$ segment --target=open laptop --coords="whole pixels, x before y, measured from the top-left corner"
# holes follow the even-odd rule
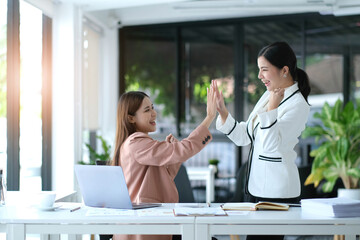
[[[155,207],[161,206],[161,203],[142,203],[136,204],[131,202],[122,168],[118,166],[84,165],[75,165],[75,172],[79,185],[85,205],[92,207],[101,207],[121,209],[137,209]]]

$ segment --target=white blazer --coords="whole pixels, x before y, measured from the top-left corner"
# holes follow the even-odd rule
[[[284,98],[279,107],[266,113],[266,105],[268,101],[270,93],[266,91],[257,103],[246,122],[238,122],[229,114],[223,125],[219,115],[216,122],[216,128],[220,131],[225,134],[238,146],[243,146],[251,144],[251,149],[249,155],[249,164],[247,184],[247,189],[252,196],[266,198],[294,198],[299,196],[301,189],[298,171],[295,161],[297,155],[294,148],[298,141],[299,136],[304,129],[308,118],[310,107],[299,90],[297,83],[285,89]]]

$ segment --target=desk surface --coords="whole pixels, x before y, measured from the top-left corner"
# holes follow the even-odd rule
[[[133,215],[115,215],[111,216],[107,215],[87,216],[86,214],[89,208],[82,206],[79,210],[72,212],[69,211],[80,203],[58,203],[64,206],[54,211],[42,211],[35,208],[12,206],[0,207],[0,231],[6,231],[8,240],[26,240],[26,234],[39,234],[43,235],[56,234],[69,234],[70,239],[75,239],[73,236],[80,234],[163,234],[167,235],[176,234],[181,234],[184,240],[194,240],[195,232],[195,217],[175,217],[174,215],[158,216],[139,216],[137,213]],[[156,209],[160,211],[163,207],[168,210],[173,208],[166,204],[165,206],[151,209]],[[134,210],[137,212],[142,210]]]
[[[197,223],[224,224],[232,223],[237,224],[305,224],[303,223],[310,224],[350,224],[354,223],[360,225],[360,217],[356,218],[341,218],[323,217],[325,216],[303,214],[300,207],[290,207],[288,211],[280,211],[266,210],[250,211],[245,215],[235,215],[225,216],[209,217],[205,217],[197,218],[196,221]]]
[[[34,207],[9,206],[5,207],[0,207],[0,223],[29,223],[36,224],[40,223],[51,224],[60,224],[64,223],[79,224],[109,223],[113,224],[130,223],[169,223],[173,224],[186,223],[194,223],[194,217],[175,217],[174,215],[162,216],[139,216],[138,212],[142,210],[132,210],[135,215],[108,215],[86,216],[87,211],[91,208],[83,206],[78,210],[70,213],[70,209],[81,205],[81,203],[57,203],[62,206],[53,211],[43,211]],[[150,208],[154,211],[160,211],[173,208],[174,204],[164,204],[164,206],[155,208]],[[149,210],[148,208],[143,210]]]
[[[210,240],[212,235],[333,235],[337,234],[342,235],[346,235],[346,240],[356,240],[356,235],[360,235],[360,218],[337,218],[325,217],[317,215],[304,215],[302,212],[300,207],[292,207],[287,211],[273,211],[269,210],[257,211],[251,211],[244,215],[234,215],[225,217],[221,216],[215,217],[200,217],[195,219],[196,233],[195,239],[199,239]]]
[[[125,234],[182,234],[184,240],[194,240],[211,239],[211,235],[223,235],[233,234],[244,235],[251,234],[316,235],[346,234],[347,239],[356,240],[356,235],[360,235],[360,218],[338,218],[324,217],[316,215],[304,215],[299,207],[293,207],[286,211],[251,211],[246,214],[225,216],[177,217],[173,215],[159,216],[140,216],[137,211],[133,216],[87,216],[86,214],[89,208],[84,207],[74,212],[70,212],[70,209],[80,204],[78,203],[64,203],[63,207],[55,211],[42,211],[35,208],[12,206],[0,207],[0,230],[6,230],[8,236],[10,240],[14,240],[25,239],[25,233],[50,234],[110,234],[114,233]],[[157,208],[152,208],[161,211],[161,209],[168,210],[173,208],[175,204],[164,204],[164,206]]]

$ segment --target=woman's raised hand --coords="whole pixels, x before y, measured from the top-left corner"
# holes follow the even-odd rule
[[[178,142],[178,138],[177,140],[172,134],[169,134],[166,138],[166,140],[165,141],[169,143]]]
[[[285,89],[283,88],[277,88],[272,91],[270,91],[270,95],[269,100],[268,107],[267,111],[270,111],[278,107],[280,103],[283,99],[284,97],[284,93]]]
[[[211,88],[207,88],[207,114],[205,118],[201,124],[199,125],[202,125],[208,128],[209,128],[212,122],[216,116],[216,95],[212,86],[209,87]]]
[[[207,115],[213,119],[216,117],[216,94],[212,85],[210,85],[210,88],[207,88]]]
[[[211,85],[212,88],[214,89],[216,97],[216,108],[219,113],[223,124],[226,120],[228,115],[228,111],[225,105],[224,98],[222,92],[218,90],[217,82],[216,80],[212,80]]]

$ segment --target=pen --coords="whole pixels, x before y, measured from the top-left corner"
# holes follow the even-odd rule
[[[79,210],[81,207],[79,206],[79,207],[74,208],[69,211],[72,212]]]

